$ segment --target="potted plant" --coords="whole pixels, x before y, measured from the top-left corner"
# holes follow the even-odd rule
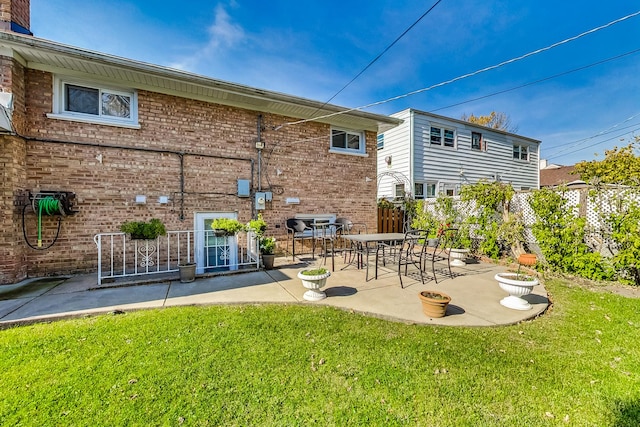
[[[253,232],[255,235],[256,241],[261,254],[263,265],[265,269],[272,269],[274,264],[275,255],[276,241],[274,237],[264,237],[267,228],[267,224],[264,220],[261,213],[259,213],[256,219],[252,219],[246,226],[247,230]]]
[[[262,237],[267,229],[267,224],[264,220],[261,213],[259,213],[257,218],[250,220],[247,225],[247,229],[254,232],[258,237]]]
[[[531,294],[533,287],[539,284],[539,280],[535,277],[531,275],[520,273],[519,268],[517,272],[513,272],[497,273],[494,277],[498,282],[500,288],[510,294],[501,300],[500,304],[508,308],[519,310],[528,310],[532,308],[531,304],[521,297]]]
[[[310,301],[318,301],[326,298],[326,294],[319,290],[325,286],[327,278],[332,274],[325,268],[318,268],[316,269],[307,269],[303,270],[298,273],[298,278],[300,278],[304,287],[308,290],[304,293],[303,298]]]
[[[440,291],[430,290],[426,290],[419,293],[419,297],[422,303],[423,314],[430,318],[440,318],[445,316],[447,307],[451,300],[450,296]]]
[[[262,259],[264,268],[268,270],[273,268],[275,257],[276,239],[273,237],[262,237],[259,244],[260,246],[260,251],[262,255]]]
[[[166,230],[164,225],[158,218],[151,218],[148,222],[142,221],[134,221],[126,222],[121,225],[120,230],[125,233],[130,234],[132,239],[144,239],[148,240],[155,239],[161,235],[166,235]]]
[[[466,224],[462,224],[457,230],[457,232],[452,233],[450,245],[450,255],[453,260],[451,263],[452,266],[462,267],[466,265],[465,261],[470,251],[471,242],[469,226]]]
[[[232,236],[236,234],[241,231],[246,231],[246,227],[241,223],[237,220],[232,218],[216,218],[211,222],[211,227],[216,235],[221,236]]]
[[[180,277],[180,282],[183,283],[193,282],[195,279],[196,267],[196,263],[190,262],[178,265]]]

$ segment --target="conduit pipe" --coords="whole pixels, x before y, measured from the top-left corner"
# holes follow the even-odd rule
[[[158,149],[143,147],[136,147],[108,144],[101,144],[86,142],[58,140],[45,138],[29,137],[15,133],[15,135],[29,141],[48,143],[65,144],[97,148],[123,150],[176,155],[180,161],[180,190],[181,196],[180,220],[184,222],[184,189],[185,185],[184,174],[184,156],[196,156],[200,157],[250,162],[251,166],[251,173],[250,186],[252,189],[254,184],[253,180],[255,160],[250,158],[231,156],[214,155],[210,154],[191,152],[187,152],[163,149]]]

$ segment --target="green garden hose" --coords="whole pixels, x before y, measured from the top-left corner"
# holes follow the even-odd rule
[[[42,231],[41,227],[43,210],[45,215],[53,215],[60,214],[61,210],[60,201],[53,197],[48,196],[38,200],[38,223],[37,228],[38,236],[37,245],[40,249],[42,246]]]

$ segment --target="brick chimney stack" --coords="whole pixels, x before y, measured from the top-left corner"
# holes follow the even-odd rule
[[[22,34],[33,35],[30,30],[30,0],[0,0],[0,30],[5,31],[10,31]]]

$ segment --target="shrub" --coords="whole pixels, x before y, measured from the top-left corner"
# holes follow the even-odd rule
[[[160,235],[166,235],[166,230],[164,225],[158,218],[153,218],[147,222],[141,221],[134,221],[126,222],[121,225],[120,230],[125,233],[130,234],[133,239],[155,239]]]

